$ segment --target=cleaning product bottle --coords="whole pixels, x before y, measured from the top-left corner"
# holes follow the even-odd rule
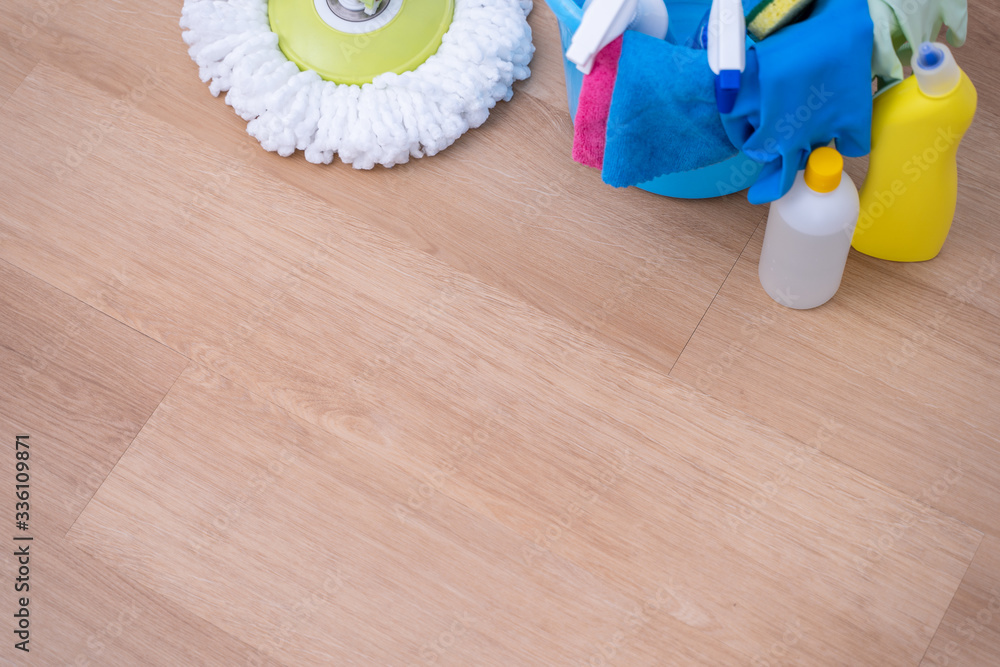
[[[798,172],[793,186],[787,194],[771,204],[758,271],[762,287],[778,303],[796,309],[808,309],[822,305],[832,298],[839,289],[860,207],[857,189],[849,177],[843,173],[843,158],[834,148],[820,147],[810,155],[806,169]]]
[[[861,193],[861,215],[853,240],[854,249],[880,259],[911,262],[933,259],[942,249],[955,214],[957,199],[957,175],[956,154],[960,141],[973,120],[977,104],[976,88],[956,63],[948,47],[942,44],[925,42],[917,49],[912,62],[914,75],[879,94],[874,101],[872,143],[869,171]]]
[[[606,46],[629,29],[660,39],[665,39],[669,31],[669,14],[663,0],[587,0],[581,21],[565,54],[566,59],[575,64],[582,73],[587,74],[591,72],[596,55]]]

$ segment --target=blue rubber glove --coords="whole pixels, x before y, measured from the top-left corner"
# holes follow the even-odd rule
[[[873,43],[873,26],[866,0],[818,0],[808,18],[786,27],[750,48],[742,81],[742,86],[733,111],[722,116],[725,129],[732,142],[751,158],[765,164],[760,176],[747,195],[750,203],[761,204],[776,200],[789,191],[799,170],[803,169],[812,150],[836,140],[837,149],[847,157],[860,157],[870,152],[872,112],[871,67]]]
[[[927,41],[936,41],[943,25],[948,27],[947,40],[952,45],[958,47],[965,43],[967,31],[968,13],[967,0],[868,0],[870,12],[874,25],[874,50],[872,64],[872,75],[878,77],[882,84],[892,83],[903,79],[903,66],[910,63],[912,56],[912,46]]]

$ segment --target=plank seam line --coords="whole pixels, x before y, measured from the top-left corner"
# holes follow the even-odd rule
[[[985,534],[983,533],[973,555],[964,571],[957,587],[943,613],[929,640],[926,648],[919,661],[916,663],[918,667],[923,664],[927,657],[927,654],[934,641],[941,629],[942,624],[953,604],[958,593],[962,586],[975,559],[985,540]]]
[[[171,383],[166,391],[148,415],[127,446],[122,452],[115,462],[112,468],[94,491],[63,536],[64,541],[78,522],[80,518],[86,511],[99,491],[107,481],[114,473],[123,457],[131,448],[150,420],[157,412],[166,398],[184,373],[188,370],[190,363],[185,365]]]
[[[708,313],[733,271],[744,254],[749,244],[766,217],[766,213],[761,217],[747,241],[723,280],[715,294],[690,335],[682,349],[667,372],[667,377],[672,377],[672,373],[676,365],[682,357],[687,347],[699,329],[705,317]]]
[[[10,102],[24,85],[26,83],[27,79],[31,77],[42,63],[42,59],[38,58],[29,71],[25,74],[17,85],[10,93],[0,106],[0,114],[5,112]]]

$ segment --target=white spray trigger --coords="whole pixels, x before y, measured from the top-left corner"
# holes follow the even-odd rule
[[[589,74],[593,66],[594,60],[598,52],[628,29],[635,30],[659,39],[665,39],[668,29],[669,19],[667,10],[663,0],[589,0],[584,6],[583,18],[571,41],[565,57],[575,64],[582,73]]]
[[[707,52],[710,68],[717,75],[726,70],[744,71],[746,54],[746,24],[741,0],[714,0],[711,7],[709,20]]]

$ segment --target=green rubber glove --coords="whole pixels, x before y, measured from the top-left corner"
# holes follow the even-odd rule
[[[942,26],[948,26],[947,39],[952,46],[960,47],[966,40],[968,16],[967,0],[867,0],[875,29],[872,72],[879,80],[880,86],[903,80],[903,65],[909,63],[912,57],[912,47],[926,41],[936,41]]]

